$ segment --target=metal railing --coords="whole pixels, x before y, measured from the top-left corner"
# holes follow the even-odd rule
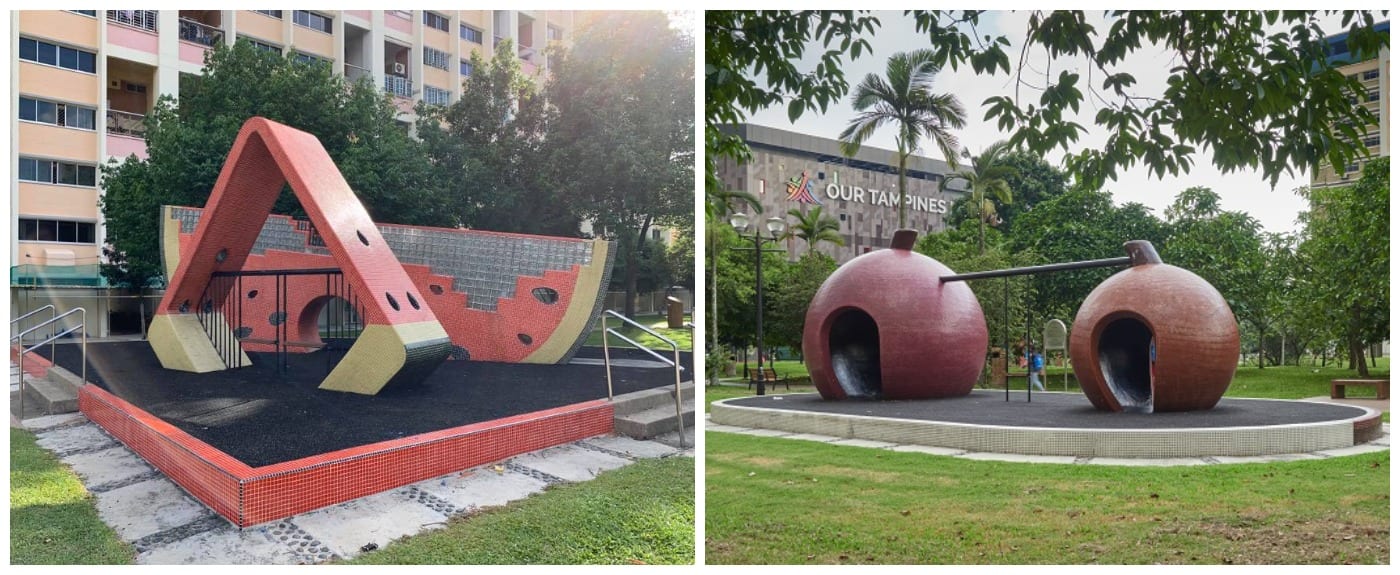
[[[411,79],[404,77],[392,75],[385,75],[384,91],[388,93],[399,97],[408,98],[412,98],[413,90],[413,83]]]
[[[86,309],[79,307],[58,315],[43,323],[39,324],[12,337],[11,341],[19,340],[22,349],[19,355],[19,367],[20,417],[23,418],[24,414],[26,383],[24,364],[26,355],[46,344],[50,344],[53,357],[51,363],[56,363],[56,356],[53,345],[57,339],[71,334],[82,329],[81,370],[81,384],[86,384],[86,371],[87,363],[86,348],[87,344],[86,329]],[[23,348],[23,338],[30,333],[51,325],[75,313],[80,314],[82,321],[75,326],[61,332],[55,333],[48,338],[28,348]]]
[[[158,11],[152,10],[107,10],[107,20],[114,22],[129,25],[149,31],[155,32],[157,28],[158,16]]]
[[[12,332],[17,326],[22,330],[23,326],[22,321],[36,315],[41,312],[47,310],[51,311],[51,316],[45,324],[51,324],[57,315],[55,307],[51,303],[13,319],[10,322]],[[12,336],[10,341],[14,341],[20,336]],[[23,345],[23,340],[17,342]]]
[[[137,137],[144,137],[146,130],[144,125],[145,115],[109,109],[107,113],[107,134],[116,134]]]
[[[605,358],[605,367],[607,375],[608,397],[611,402],[614,397],[608,341],[608,335],[610,334],[645,352],[667,364],[672,366],[675,374],[675,388],[674,393],[678,430],[678,439],[681,447],[685,447],[684,424],[681,391],[681,371],[685,369],[679,364],[679,347],[676,342],[637,322],[613,310],[607,310],[600,318],[603,330],[603,346]],[[607,316],[613,316],[627,324],[635,327],[669,345],[673,351],[673,358],[669,359],[612,329],[607,326]]]
[[[223,32],[220,28],[190,19],[180,17],[179,24],[179,39],[211,47],[217,45],[223,38]]]
[[[372,75],[371,74],[370,70],[366,68],[348,63],[344,63],[344,76],[346,80],[352,83],[357,82],[362,78]]]

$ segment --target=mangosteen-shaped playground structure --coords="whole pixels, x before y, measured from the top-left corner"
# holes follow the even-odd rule
[[[202,502],[242,528],[529,452],[613,431],[613,395],[679,384],[678,371],[614,349],[610,384],[600,367],[603,350],[581,349],[601,311],[611,267],[612,247],[607,241],[379,224],[373,222],[315,136],[255,117],[244,125],[205,207],[165,207],[161,213],[163,252],[169,284],[150,328],[149,341],[90,343],[86,357],[90,382],[79,390],[80,411]],[[269,214],[284,186],[290,187],[308,217],[304,219]],[[46,357],[58,367],[77,373],[85,361],[77,346],[59,346]]]
[[[864,254],[843,265],[819,288],[808,310],[803,339],[804,356],[817,393],[727,399],[711,405],[711,422],[724,425],[985,452],[1086,457],[1165,458],[1291,454],[1341,448],[1371,441],[1382,433],[1379,411],[1323,402],[1222,398],[1234,375],[1240,346],[1236,320],[1227,302],[1212,285],[1190,271],[1164,263],[1148,241],[1125,242],[1126,257],[957,274],[932,258],[912,252],[916,232],[899,230],[890,249]],[[987,359],[989,340],[984,311],[966,282],[1094,268],[1129,266],[1101,283],[1082,303],[1070,335],[1069,354],[1083,394],[1032,392],[1028,384],[1024,401],[1012,401],[1009,382],[1004,390],[974,389]],[[1009,320],[1000,348],[1010,350]],[[1009,353],[998,357],[1009,373]]]

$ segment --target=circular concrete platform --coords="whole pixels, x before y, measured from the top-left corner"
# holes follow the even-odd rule
[[[1141,458],[1172,458],[1214,456],[1249,456],[1306,453],[1348,447],[1370,441],[1381,434],[1380,412],[1366,408],[1305,401],[1225,398],[1215,409],[1197,412],[1144,414],[1097,412],[1081,394],[1046,392],[1035,394],[1029,403],[1024,394],[1012,394],[1009,403],[1001,391],[977,390],[965,397],[934,400],[892,401],[827,401],[812,393],[736,398],[713,403],[710,420],[721,425],[982,452],[1083,457]]]

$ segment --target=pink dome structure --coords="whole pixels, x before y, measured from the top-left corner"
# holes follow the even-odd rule
[[[941,283],[939,278],[954,272],[932,258],[911,251],[917,233],[910,229],[896,232],[890,249],[863,254],[838,268],[819,289],[807,310],[802,349],[814,384],[824,399],[866,398],[903,399],[955,397],[969,394],[979,377],[989,342],[984,314],[972,289],[963,282]]]

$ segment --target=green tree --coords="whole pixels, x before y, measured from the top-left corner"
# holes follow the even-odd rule
[[[784,234],[784,238],[795,237],[804,241],[807,245],[807,254],[811,255],[815,247],[824,241],[839,246],[845,246],[844,241],[839,232],[840,224],[835,218],[823,213],[823,207],[817,206],[804,213],[800,210],[795,208],[789,210],[788,215],[792,216],[795,220]]]
[[[1113,204],[1112,197],[1108,192],[1079,189],[1075,189],[1042,203],[1017,218],[1009,235],[1012,250],[1031,250],[1043,258],[1039,263],[1067,262],[1124,256],[1123,243],[1130,240],[1148,240],[1161,249],[1165,235],[1162,222],[1152,215],[1150,209],[1140,204],[1130,203],[1120,207]],[[1036,278],[1036,309],[1070,322],[1091,290],[1116,271],[1108,269],[1090,269],[1043,275]]]
[[[710,309],[708,335],[710,339],[707,352],[708,370],[711,385],[717,384],[720,370],[727,360],[720,344],[719,327],[719,298],[714,296],[718,291],[719,266],[721,249],[718,239],[723,231],[717,228],[731,229],[726,218],[735,211],[741,211],[745,208],[754,215],[760,214],[764,211],[756,195],[740,190],[724,190],[706,194],[706,205],[707,277]]]
[[[1073,152],[1067,167],[1088,188],[1097,188],[1120,170],[1141,163],[1159,177],[1188,171],[1199,153],[1224,172],[1255,167],[1274,183],[1284,173],[1307,172],[1325,160],[1339,169],[1366,154],[1364,126],[1377,124],[1375,115],[1352,101],[1367,94],[1361,82],[1337,71],[1318,21],[1325,15],[1340,14],[1350,52],[1364,59],[1389,46],[1389,35],[1374,31],[1375,15],[1363,11],[1109,11],[1107,28],[1091,24],[1083,11],[1033,12],[1013,71],[1007,35],[990,35],[979,29],[984,10],[910,11],[918,30],[928,34],[937,65],[954,70],[966,65],[979,75],[1009,75],[1016,92],[983,101],[984,113],[1018,146],[1040,156],[1056,148]],[[724,138],[715,128],[772,105],[786,104],[793,120],[806,110],[822,110],[846,92],[841,70],[847,56],[858,57],[871,47],[860,35],[874,32],[880,21],[858,12],[757,12],[713,11],[706,12],[706,158],[741,157],[747,149],[735,138]],[[1161,94],[1137,91],[1139,71],[1128,68],[1127,57],[1142,51],[1175,54],[1177,65],[1165,71],[1167,89]],[[1099,111],[1093,121],[1110,133],[1103,145],[1071,151],[1085,129],[1074,116],[1088,97]],[[1092,74],[1035,72],[1036,63],[1059,57],[1079,59]],[[819,40],[822,54],[815,67],[806,71],[795,66]],[[707,167],[707,190],[718,190],[713,164]]]
[[[765,288],[765,344],[788,347],[800,353],[807,310],[816,292],[837,267],[835,259],[819,252],[810,252],[797,261],[771,271],[765,265],[765,280],[772,280]]]
[[[958,141],[952,130],[965,126],[965,111],[954,94],[932,92],[932,84],[940,69],[931,50],[922,49],[894,54],[887,62],[885,77],[869,73],[857,86],[851,97],[851,105],[858,114],[839,135],[842,151],[848,157],[854,156],[863,144],[881,127],[893,123],[897,131],[899,227],[904,229],[906,218],[906,168],[908,157],[920,150],[920,138],[926,136],[933,140],[948,163],[956,168]]]
[[[1009,205],[1012,201],[1012,190],[1007,180],[1015,175],[1014,168],[1005,162],[1011,150],[1007,141],[997,141],[985,148],[980,154],[973,156],[968,150],[963,150],[963,157],[969,160],[966,166],[958,169],[944,178],[940,185],[946,191],[951,181],[963,181],[970,190],[968,207],[971,215],[977,219],[979,232],[978,247],[980,253],[985,251],[984,230],[987,223],[996,224],[998,202],[1002,205]]]
[[[1389,335],[1389,247],[1390,243],[1389,196],[1389,157],[1381,157],[1368,162],[1359,181],[1353,185],[1305,190],[1311,209],[1302,215],[1303,235],[1298,250],[1310,291],[1309,299],[1316,316],[1332,318],[1333,331],[1342,337],[1352,368],[1365,378],[1370,375],[1364,356],[1366,344],[1382,341]]]
[[[873,32],[879,20],[860,11],[746,11],[710,10],[705,12],[705,118],[706,196],[722,193],[726,188],[716,175],[717,162],[724,157],[741,163],[749,158],[747,145],[736,136],[723,134],[718,128],[723,125],[741,123],[747,115],[771,106],[786,105],[790,119],[794,121],[807,111],[825,112],[829,104],[843,98],[848,88],[842,69],[848,55],[853,59],[870,52],[870,43],[859,34]],[[822,52],[812,69],[800,69],[804,55],[820,41]],[[707,207],[716,206],[715,202],[706,202]]]
[[[1366,154],[1363,126],[1377,124],[1375,115],[1353,101],[1367,92],[1360,82],[1338,71],[1319,21],[1323,15],[1341,13],[1348,51],[1362,58],[1373,57],[1389,44],[1389,35],[1375,31],[1373,13],[1366,11],[1108,11],[1106,30],[1095,26],[1083,11],[1034,11],[1028,20],[1026,34],[1014,72],[1004,48],[1011,44],[1005,35],[983,35],[977,28],[982,11],[913,11],[917,29],[928,32],[938,66],[969,64],[979,74],[1008,73],[1017,87],[1013,94],[990,98],[983,103],[987,115],[1018,146],[1040,155],[1058,147],[1068,151],[1086,130],[1072,116],[1088,98],[1098,110],[1093,122],[1110,132],[1102,147],[1081,149],[1068,158],[1069,169],[1085,185],[1094,189],[1121,170],[1141,162],[1158,178],[1189,171],[1196,153],[1206,153],[1219,170],[1258,169],[1274,184],[1284,172],[1310,171],[1326,160],[1338,170]],[[1176,65],[1166,71],[1166,89],[1160,94],[1137,91],[1138,73],[1125,63],[1129,55],[1145,50],[1173,53]],[[1050,70],[1035,71],[1036,63],[1057,57],[1084,61],[1092,76],[1066,70],[1051,78]]]
[[[317,136],[375,221],[422,225],[453,225],[455,221],[439,194],[420,148],[395,121],[396,110],[380,89],[367,81],[348,85],[324,63],[308,64],[260,50],[241,40],[230,47],[220,44],[206,55],[204,73],[181,83],[179,99],[162,96],[146,119],[147,160],[130,157],[104,166],[102,210],[107,230],[109,263],[102,270],[112,284],[141,289],[160,277],[159,205],[205,205],[239,129],[251,116],[263,116]],[[285,188],[273,211],[284,214],[302,214],[294,196]]]
[[[637,290],[636,259],[652,225],[675,225],[693,212],[694,129],[693,41],[670,27],[664,12],[609,12],[578,32],[572,49],[561,56],[553,68],[547,94],[560,113],[549,126],[550,166],[555,166],[554,180],[566,184],[573,212],[618,240],[628,301],[626,315],[634,314],[633,297]]]
[[[567,201],[568,190],[549,181],[549,172],[540,168],[547,163],[546,128],[554,116],[554,110],[549,106],[533,80],[521,72],[520,58],[510,40],[498,42],[494,56],[487,62],[475,51],[470,58],[473,74],[463,81],[463,96],[451,106],[418,104],[417,134],[432,165],[445,196],[452,199],[447,207],[461,224],[480,229],[576,237],[580,226]]]
[[[1011,172],[1005,179],[1014,196],[1012,202],[996,204],[996,219],[1001,221],[1003,229],[1010,229],[1017,217],[1041,203],[1065,193],[1070,175],[1062,169],[1052,165],[1039,156],[1023,151],[1010,151],[1000,163],[1010,168]],[[946,225],[957,228],[965,218],[977,216],[971,205],[972,201],[969,195],[963,195],[951,205],[945,217]]]
[[[1268,298],[1272,288],[1266,278],[1268,270],[1263,246],[1262,225],[1246,213],[1221,210],[1219,195],[1208,188],[1192,187],[1180,193],[1166,212],[1166,241],[1159,251],[1165,262],[1191,271],[1212,284],[1223,296],[1239,320],[1251,324],[1257,345],[1264,341],[1269,324]],[[1259,367],[1263,368],[1263,354],[1260,346]]]

